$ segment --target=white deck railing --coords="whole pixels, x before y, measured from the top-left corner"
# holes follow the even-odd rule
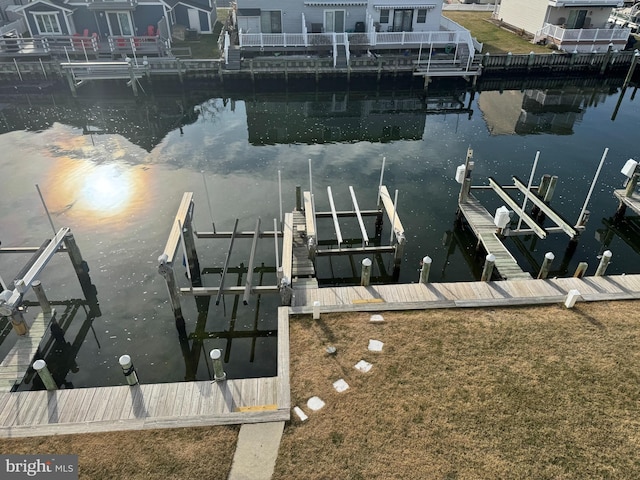
[[[545,24],[543,28],[536,33],[533,41],[538,42],[544,39],[551,39],[561,49],[565,50],[568,48],[578,51],[594,51],[595,45],[606,45],[611,42],[617,50],[627,44],[626,43],[631,32],[631,28],[611,28],[589,29],[567,29],[557,25]]]

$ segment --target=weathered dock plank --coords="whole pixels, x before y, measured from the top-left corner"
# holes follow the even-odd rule
[[[520,268],[517,262],[496,234],[497,227],[495,226],[493,218],[473,195],[469,194],[466,201],[459,204],[459,208],[466,219],[474,234],[483,245],[486,251],[495,256],[495,267],[500,275],[505,279],[530,279],[531,275]]]

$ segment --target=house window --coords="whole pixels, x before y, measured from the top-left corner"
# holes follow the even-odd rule
[[[261,11],[260,17],[261,19],[261,33],[282,33],[281,11]]]
[[[418,9],[417,16],[417,23],[426,23],[427,9]]]
[[[33,13],[35,18],[38,31],[39,35],[52,34],[58,34],[58,35],[62,33],[57,13]]]
[[[384,9],[380,10],[380,22],[381,24],[385,24],[389,23],[390,10],[388,9]]]
[[[569,16],[567,21],[566,28],[571,29],[580,29],[584,28],[587,14],[587,10],[572,10],[569,14]]]

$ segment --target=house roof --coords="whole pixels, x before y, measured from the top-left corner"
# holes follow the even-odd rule
[[[54,8],[68,12],[72,12],[74,11],[63,4],[65,3],[61,1],[49,0],[34,0],[11,10],[15,12],[19,12],[28,8],[32,7],[37,4],[42,4],[49,5]]]
[[[180,4],[199,10],[206,12],[210,12],[216,7],[212,7],[201,4],[191,0],[166,0],[166,4],[170,7],[173,8],[179,4]]]
[[[303,3],[307,6],[363,6],[367,5],[367,1],[347,1],[349,0],[341,1],[332,1],[328,0],[326,1],[306,1]]]
[[[409,3],[405,4],[392,5],[386,4],[373,4],[373,8],[378,10],[383,9],[427,9],[427,10],[436,8],[436,4],[412,4]]]

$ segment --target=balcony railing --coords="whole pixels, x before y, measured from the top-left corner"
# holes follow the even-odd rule
[[[556,45],[562,50],[583,52],[602,51],[607,49],[609,43],[613,44],[615,49],[623,49],[631,32],[630,28],[579,29],[567,29],[557,25],[545,24],[544,28],[537,32],[534,38],[535,43],[544,40],[550,41]]]

